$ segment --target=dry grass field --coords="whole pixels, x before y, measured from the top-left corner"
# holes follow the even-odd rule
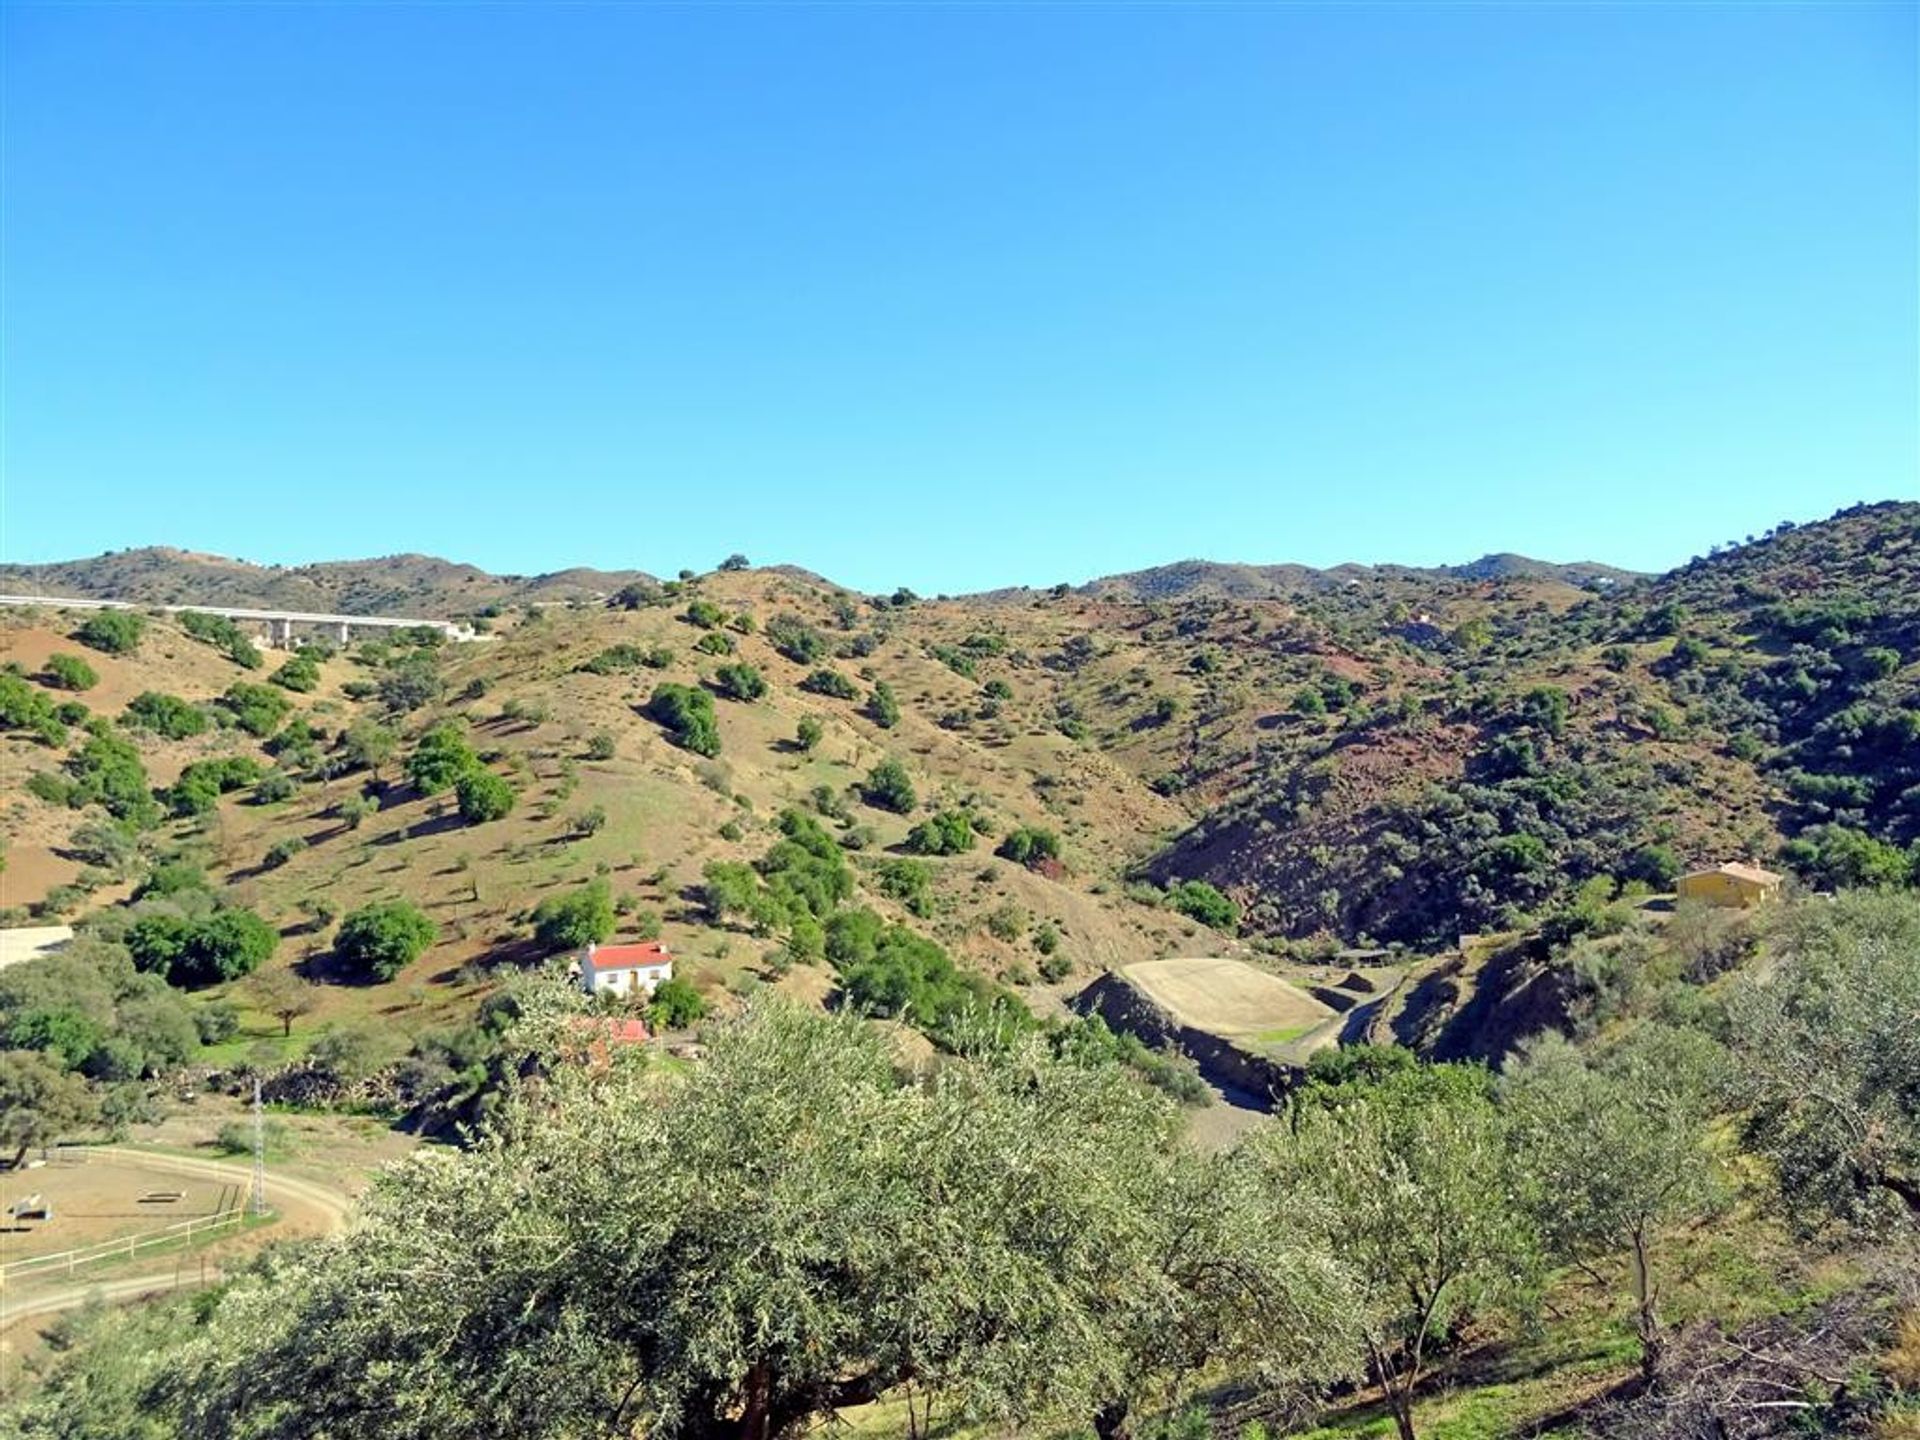
[[[1186,1026],[1229,1039],[1259,1041],[1297,1038],[1335,1016],[1336,1011],[1290,983],[1237,960],[1221,958],[1180,958],[1140,963],[1125,967],[1120,973],[1133,986]]]

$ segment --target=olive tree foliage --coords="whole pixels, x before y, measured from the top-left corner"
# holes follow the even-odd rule
[[[1532,1199],[1542,1233],[1553,1252],[1578,1262],[1625,1255],[1632,1288],[1643,1378],[1651,1381],[1658,1371],[1665,1336],[1658,1310],[1660,1290],[1656,1261],[1663,1238],[1679,1225],[1708,1218],[1727,1196],[1712,1155],[1711,1128],[1724,1053],[1704,1034],[1642,1024],[1605,1051],[1585,1052],[1555,1034],[1537,1041],[1501,1081],[1501,1097],[1513,1125],[1523,1165],[1533,1180]]]
[[[1830,1219],[1863,1226],[1889,1222],[1911,1232],[1920,1219],[1920,896],[1854,893],[1827,904],[1796,906],[1786,912],[1766,936],[1762,960],[1727,1001],[1728,1035],[1735,1054],[1737,1095],[1748,1111],[1746,1142],[1774,1162],[1783,1198],[1795,1220],[1810,1230]]]
[[[1037,1040],[990,1044],[926,1077],[901,1079],[887,1036],[859,1021],[763,1003],[712,1034],[709,1062],[692,1076],[661,1075],[629,1052],[516,1087],[470,1152],[419,1152],[387,1173],[366,1202],[365,1222],[306,1251],[278,1251],[232,1286],[144,1383],[143,1413],[177,1415],[180,1435],[228,1440],[631,1436],[671,1440],[778,1440],[883,1392],[906,1398],[920,1426],[932,1418],[1016,1424],[1065,1415],[1118,1434],[1132,1406],[1165,1401],[1206,1358],[1279,1371],[1320,1364],[1342,1318],[1328,1307],[1327,1262],[1301,1250],[1263,1209],[1257,1173],[1229,1157],[1206,1159],[1176,1144],[1178,1112],[1110,1067],[1054,1059]]]
[[[1282,1125],[1256,1142],[1270,1186],[1289,1198],[1295,1232],[1311,1249],[1336,1256],[1335,1304],[1359,1335],[1369,1372],[1382,1388],[1402,1440],[1414,1440],[1413,1399],[1432,1352],[1460,1317],[1525,1301],[1533,1290],[1539,1250],[1502,1116],[1493,1104],[1485,1074],[1476,1067],[1445,1065],[1399,1069],[1380,1079],[1304,1088]]]

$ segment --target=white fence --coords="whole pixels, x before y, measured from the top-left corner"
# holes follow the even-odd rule
[[[246,1217],[246,1207],[236,1185],[231,1205],[213,1214],[194,1217],[155,1229],[66,1251],[31,1257],[0,1265],[0,1289],[18,1280],[53,1274],[72,1276],[79,1268],[103,1262],[131,1258],[148,1249],[176,1244],[187,1245],[199,1238],[231,1228],[238,1228]],[[88,1164],[95,1154],[115,1160],[135,1162],[142,1168],[206,1179],[210,1177],[206,1168],[160,1153],[103,1148],[97,1151],[86,1147],[62,1146],[49,1153],[50,1162],[57,1165]]]

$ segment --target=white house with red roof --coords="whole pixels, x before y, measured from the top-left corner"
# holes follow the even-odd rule
[[[662,982],[672,978],[672,959],[667,947],[657,942],[643,942],[626,945],[589,945],[581,952],[577,966],[582,988],[589,994],[608,994],[618,996],[651,995]]]

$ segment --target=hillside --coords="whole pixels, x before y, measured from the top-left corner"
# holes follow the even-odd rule
[[[477,568],[422,555],[402,555],[290,567],[256,565],[243,560],[162,547],[148,547],[73,561],[38,565],[0,565],[0,592],[20,594],[127,600],[158,604],[187,603],[328,613],[402,615],[427,619],[469,616],[482,609],[516,604],[580,600],[600,601],[629,584],[652,581],[640,571],[604,572],[579,567],[536,577],[494,576]]]
[[[621,862],[615,877],[666,869],[684,889],[709,859],[751,859],[779,808],[845,789],[887,755],[908,764],[922,808],[970,809],[989,830],[1040,823],[1064,836],[1065,877],[1045,881],[1015,866],[989,888],[937,863],[943,937],[990,968],[1014,966],[1019,950],[982,936],[983,913],[1006,900],[1059,927],[1081,968],[1150,957],[1173,918],[1149,886],[1203,879],[1234,898],[1252,935],[1449,945],[1458,934],[1517,923],[1598,874],[1662,884],[1676,867],[1736,856],[1796,862],[1815,880],[1845,879],[1867,842],[1903,847],[1916,837],[1912,747],[1920,631],[1915,505],[1881,505],[1734,548],[1657,580],[1602,594],[1530,572],[1479,581],[1387,568],[1284,601],[1207,597],[1143,604],[1083,593],[1035,592],[1019,602],[864,600],[799,571],[716,573],[631,609],[552,610],[510,620],[494,642],[420,655],[376,644],[321,661],[318,689],[288,696],[324,755],[355,722],[385,719],[406,740],[441,718],[460,718],[526,799],[472,860],[491,896],[460,927],[480,933],[587,866]],[[219,872],[280,913],[334,884],[397,826],[420,831],[379,872],[435,900],[471,885],[435,879],[472,840],[448,826],[421,826],[407,793],[379,784],[380,814],[361,832],[333,834],[340,781],[321,780],[270,806],[222,804]],[[19,792],[61,754],[14,731],[6,737],[12,842],[5,903],[35,908],[82,871],[63,834],[82,818]],[[163,621],[131,656],[92,655],[101,688],[73,698],[109,717],[146,689],[205,705],[247,672]],[[426,561],[380,566],[391,589],[375,592],[371,564],[241,573],[283,580],[285,603],[433,609],[421,584],[493,594],[505,581]],[[722,750],[710,760],[674,747],[640,708],[656,683],[709,681],[723,663],[749,663],[769,681],[764,700],[717,702]],[[133,732],[153,783],[166,784],[186,763],[236,749],[275,764],[259,741],[227,725],[176,743]],[[6,659],[36,676],[74,618],[6,615]],[[435,670],[431,699],[398,713],[377,694],[383,676],[410,664]],[[553,843],[578,796],[606,807],[609,824],[588,843]],[[289,827],[322,843],[270,874],[248,862]],[[855,807],[877,846],[897,844],[914,819]],[[883,731],[863,704],[878,680],[899,696],[899,727]],[[807,692],[800,683],[820,667],[836,669],[852,700]],[[803,716],[821,721],[824,739],[804,755],[789,740]],[[805,631],[796,661],[766,631],[774,621]],[[231,567],[208,561],[219,598],[271,599],[269,592],[220,588]],[[707,630],[685,618],[694,597],[729,618]],[[110,589],[119,573],[90,561],[72,571]],[[447,947],[458,961],[486,950],[477,933]],[[611,737],[614,759],[585,758],[594,734]],[[599,675],[581,667],[608,651],[625,657]],[[630,658],[659,648],[672,654],[658,670]]]

